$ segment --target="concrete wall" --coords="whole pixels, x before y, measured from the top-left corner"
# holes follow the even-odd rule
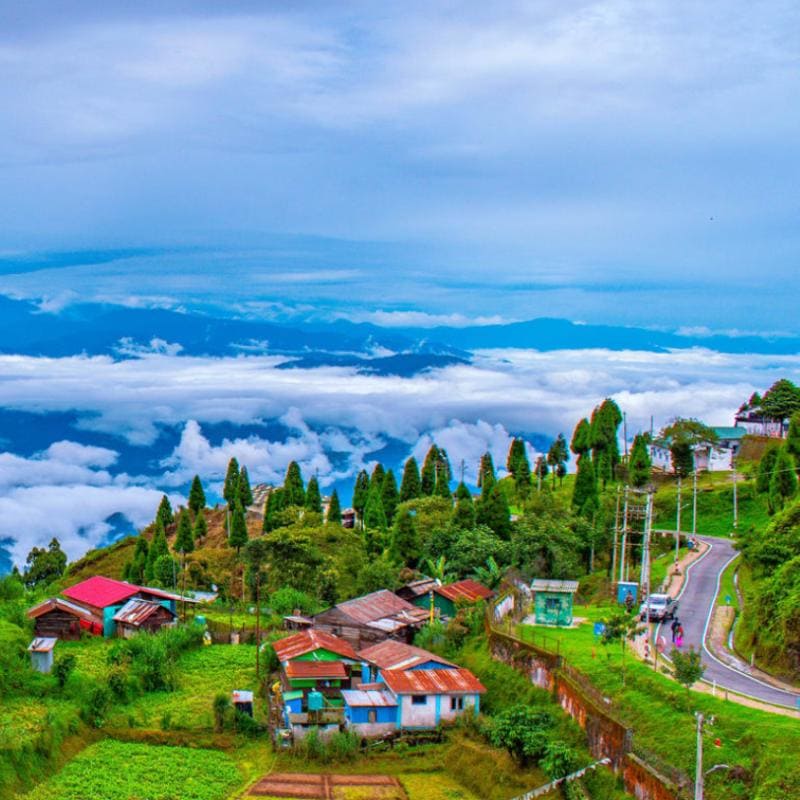
[[[400,711],[400,723],[402,728],[435,728],[437,724],[437,696],[431,695],[425,695],[425,704],[413,704],[411,695],[397,697]]]

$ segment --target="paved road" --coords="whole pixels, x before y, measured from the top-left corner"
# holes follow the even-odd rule
[[[688,578],[679,597],[679,617],[684,629],[684,649],[690,645],[696,648],[702,647],[703,662],[706,667],[704,678],[709,682],[716,681],[718,687],[726,688],[774,704],[796,708],[800,694],[781,690],[722,663],[711,654],[704,644],[713,603],[717,593],[719,576],[729,562],[737,553],[728,539],[704,536],[697,537],[710,545],[710,549],[687,569]],[[672,640],[668,624],[656,632],[666,637],[668,643]]]

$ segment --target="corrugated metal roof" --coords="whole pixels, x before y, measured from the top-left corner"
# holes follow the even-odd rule
[[[408,614],[419,611],[416,607],[396,595],[391,591],[383,589],[364,596],[337,604],[337,608],[362,625],[389,617],[401,617],[404,613]]]
[[[253,692],[249,690],[233,690],[232,695],[232,701],[234,704],[249,703],[253,703]]]
[[[77,604],[61,598],[50,598],[35,606],[28,610],[27,614],[29,618],[36,618],[54,609],[62,610],[88,620],[99,621],[99,618],[87,609]]]
[[[579,581],[544,579],[534,579],[531,584],[531,587],[534,592],[541,591],[560,592],[573,593],[577,591],[579,585]]]
[[[138,627],[151,617],[155,613],[164,607],[157,603],[149,601],[134,598],[128,601],[113,617],[114,621]],[[174,613],[168,609],[164,609],[174,618]]]
[[[469,579],[465,579],[460,581],[435,588],[434,591],[452,601],[461,599],[473,602],[478,600],[491,598],[494,594],[494,592],[476,581]]]
[[[31,652],[51,652],[59,640],[56,638],[46,637],[36,637],[31,643],[27,649]]]
[[[191,598],[183,598],[179,595],[154,588],[135,585],[127,582],[115,580],[102,576],[94,576],[66,589],[62,593],[70,599],[99,608],[103,608],[120,603],[140,593],[147,593],[153,596],[176,601],[183,600],[192,603],[198,602]]]
[[[341,694],[345,704],[351,707],[396,707],[398,703],[388,692],[376,690],[343,690]]]
[[[439,585],[438,580],[431,578],[425,578],[410,582],[400,588],[406,591],[415,597],[418,597],[427,593]]]
[[[324,649],[344,657],[357,661],[358,657],[352,646],[347,642],[333,635],[326,632],[310,629],[274,642],[272,644],[280,662],[283,663],[307,654],[319,649]]]
[[[485,693],[486,689],[469,670],[462,668],[452,669],[407,671],[397,670],[386,670],[382,672],[383,679],[389,689],[395,694],[434,694]]]
[[[291,661],[286,665],[285,670],[287,676],[291,679],[347,679],[347,673],[344,664],[340,661]]]
[[[393,640],[386,640],[359,651],[359,657],[377,666],[381,669],[409,669],[422,663],[432,661],[453,667],[457,666],[439,656],[424,649]]]

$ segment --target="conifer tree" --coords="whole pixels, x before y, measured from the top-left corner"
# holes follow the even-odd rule
[[[404,566],[414,568],[419,560],[421,553],[420,541],[413,516],[407,508],[403,508],[397,515],[392,532],[391,552],[394,559]]]
[[[577,512],[582,514],[586,511],[590,511],[597,507],[599,501],[593,463],[590,452],[586,452],[579,456],[577,464],[577,472],[573,491],[572,506]]]
[[[786,501],[796,494],[798,485],[794,462],[786,447],[779,447],[770,479],[769,498],[770,507],[775,510],[782,509]]]
[[[400,502],[406,502],[417,498],[421,496],[421,486],[419,469],[416,459],[412,456],[405,462],[402,480],[400,490]]]
[[[421,473],[421,484],[420,488],[422,496],[433,496],[436,486],[436,466],[439,459],[439,453],[437,445],[433,444],[429,449],[426,455]]]
[[[778,455],[779,446],[775,444],[771,444],[765,451],[759,463],[756,479],[756,490],[760,493],[766,494],[769,492],[773,469]]]
[[[439,460],[436,464],[436,479],[434,491],[433,495],[449,499],[452,503],[452,492],[450,486],[450,478],[451,472],[449,468],[449,464],[444,460]]]
[[[796,469],[800,471],[800,411],[797,411],[791,416],[787,434],[786,445],[787,450],[794,460]]]
[[[576,426],[570,445],[572,452],[579,456],[589,451],[592,445],[592,440],[591,427],[589,422],[586,418],[582,418]]]
[[[369,476],[365,470],[361,470],[356,479],[353,494],[353,507],[357,514],[363,527],[364,514],[369,493]]]
[[[184,556],[194,551],[194,541],[189,512],[188,510],[181,513],[179,519],[176,537],[173,546],[174,551]]]
[[[156,522],[155,532],[147,552],[147,557],[145,569],[145,580],[149,582],[156,579],[155,565],[159,558],[169,555],[169,549],[163,524],[160,520]]]
[[[340,525],[342,520],[341,515],[341,506],[337,490],[335,488],[331,495],[327,511],[327,516],[326,520],[327,524]]]
[[[246,466],[242,466],[239,475],[237,486],[237,497],[243,508],[246,509],[253,504],[254,500],[250,484],[248,472]]]
[[[386,473],[383,465],[379,461],[373,469],[369,483],[369,491],[376,489],[380,492],[382,488],[384,478]]]
[[[238,498],[239,466],[237,459],[233,456],[229,462],[223,487],[223,497],[230,508],[233,506]]]
[[[204,539],[208,532],[208,527],[204,512],[201,510],[196,516],[192,532],[195,543]]]
[[[380,489],[376,486],[370,488],[368,495],[364,513],[364,525],[367,530],[373,529],[384,530],[387,528],[387,520],[385,510],[382,502]]]
[[[495,484],[496,478],[493,461],[491,453],[487,451],[481,458],[478,477],[478,486],[481,490],[482,497],[487,496]]]
[[[280,488],[272,488],[267,496],[263,524],[263,532],[270,532],[276,529],[279,525],[278,513],[282,511],[286,505],[286,493],[284,489]]]
[[[551,445],[547,454],[547,463],[551,468],[553,480],[553,487],[555,487],[555,480],[557,475],[561,480],[566,473],[566,464],[569,459],[569,450],[563,433],[559,433],[558,436]]]
[[[387,525],[392,526],[399,501],[399,495],[396,480],[392,469],[386,471],[383,479],[381,489],[381,500],[386,515]]]
[[[534,474],[537,480],[537,485],[540,490],[542,484],[549,472],[547,461],[545,457],[541,455],[537,457],[534,468]]]
[[[630,484],[636,487],[642,487],[651,481],[652,466],[647,439],[649,438],[639,432],[634,438],[628,464],[628,477]]]
[[[499,483],[494,483],[488,493],[483,494],[477,505],[476,512],[476,520],[479,525],[486,525],[498,536],[505,539],[509,537],[511,529],[509,506],[505,495]]]
[[[247,544],[249,539],[245,513],[241,503],[237,502],[234,507],[231,514],[231,527],[229,534],[228,542],[229,546],[235,549],[238,557],[241,548]]]
[[[136,584],[142,584],[145,580],[145,574],[147,562],[148,549],[148,543],[145,537],[140,534],[137,538],[132,560],[127,563],[127,575],[123,575],[123,580]]]
[[[188,507],[195,516],[206,506],[206,497],[199,476],[195,475],[192,482],[188,499]]]
[[[288,466],[284,482],[285,500],[286,506],[296,506],[303,507],[305,502],[305,490],[301,472],[298,464],[293,460]]]
[[[470,530],[474,528],[476,523],[476,514],[474,501],[470,492],[463,482],[460,482],[456,490],[456,502],[451,521],[453,527],[465,530]]]
[[[530,487],[531,479],[531,470],[529,460],[527,456],[524,439],[516,437],[512,440],[507,458],[507,470],[513,477],[517,491],[524,497],[527,493]]]
[[[306,510],[316,513],[322,513],[322,507],[321,496],[318,481],[316,476],[312,476],[309,482],[306,490],[305,505]]]
[[[169,500],[167,496],[163,495],[157,510],[156,521],[161,523],[164,529],[173,523],[174,519],[172,508]]]
[[[593,461],[596,479],[601,480],[604,487],[608,481],[614,480],[616,472],[620,459],[618,441],[618,430],[623,418],[620,410],[616,402],[607,398],[592,414],[590,435],[593,452]]]

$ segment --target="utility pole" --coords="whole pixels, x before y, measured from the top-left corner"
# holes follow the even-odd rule
[[[676,528],[675,541],[675,562],[677,563],[679,559],[679,551],[681,528],[681,500],[682,478],[680,474],[678,475],[677,490]]]
[[[615,515],[614,532],[612,556],[612,561],[611,574],[612,584],[616,575],[617,567],[619,526],[620,504],[620,496],[621,488],[618,484],[617,489],[617,493]]]
[[[626,413],[627,412],[623,411],[623,431],[624,449],[624,453],[626,464],[628,457],[628,447],[627,428],[627,424]]]
[[[628,515],[628,496],[629,488],[626,486],[624,490],[625,495],[624,500],[623,523],[621,544],[620,553],[620,566],[619,581],[624,581],[626,577],[625,573],[626,569],[627,547]]]
[[[697,724],[696,766],[696,772],[694,800],[704,800],[704,785],[703,762],[703,742],[702,738],[704,721],[704,715],[699,712],[695,712]]]
[[[649,599],[651,587],[650,586],[650,543],[652,527],[653,495],[654,491],[652,487],[648,489],[645,512],[645,517],[643,541],[642,546],[642,557],[640,579],[640,584],[642,588],[642,597],[645,604],[648,629],[648,637],[650,644],[650,651],[655,652],[654,632],[654,628],[649,621]]]
[[[732,460],[733,474],[733,528],[736,532],[738,525],[738,509],[737,486],[737,479],[735,456]]]
[[[697,474],[696,469],[693,473],[693,499],[692,522],[692,532],[693,538],[696,534],[697,506]]]

